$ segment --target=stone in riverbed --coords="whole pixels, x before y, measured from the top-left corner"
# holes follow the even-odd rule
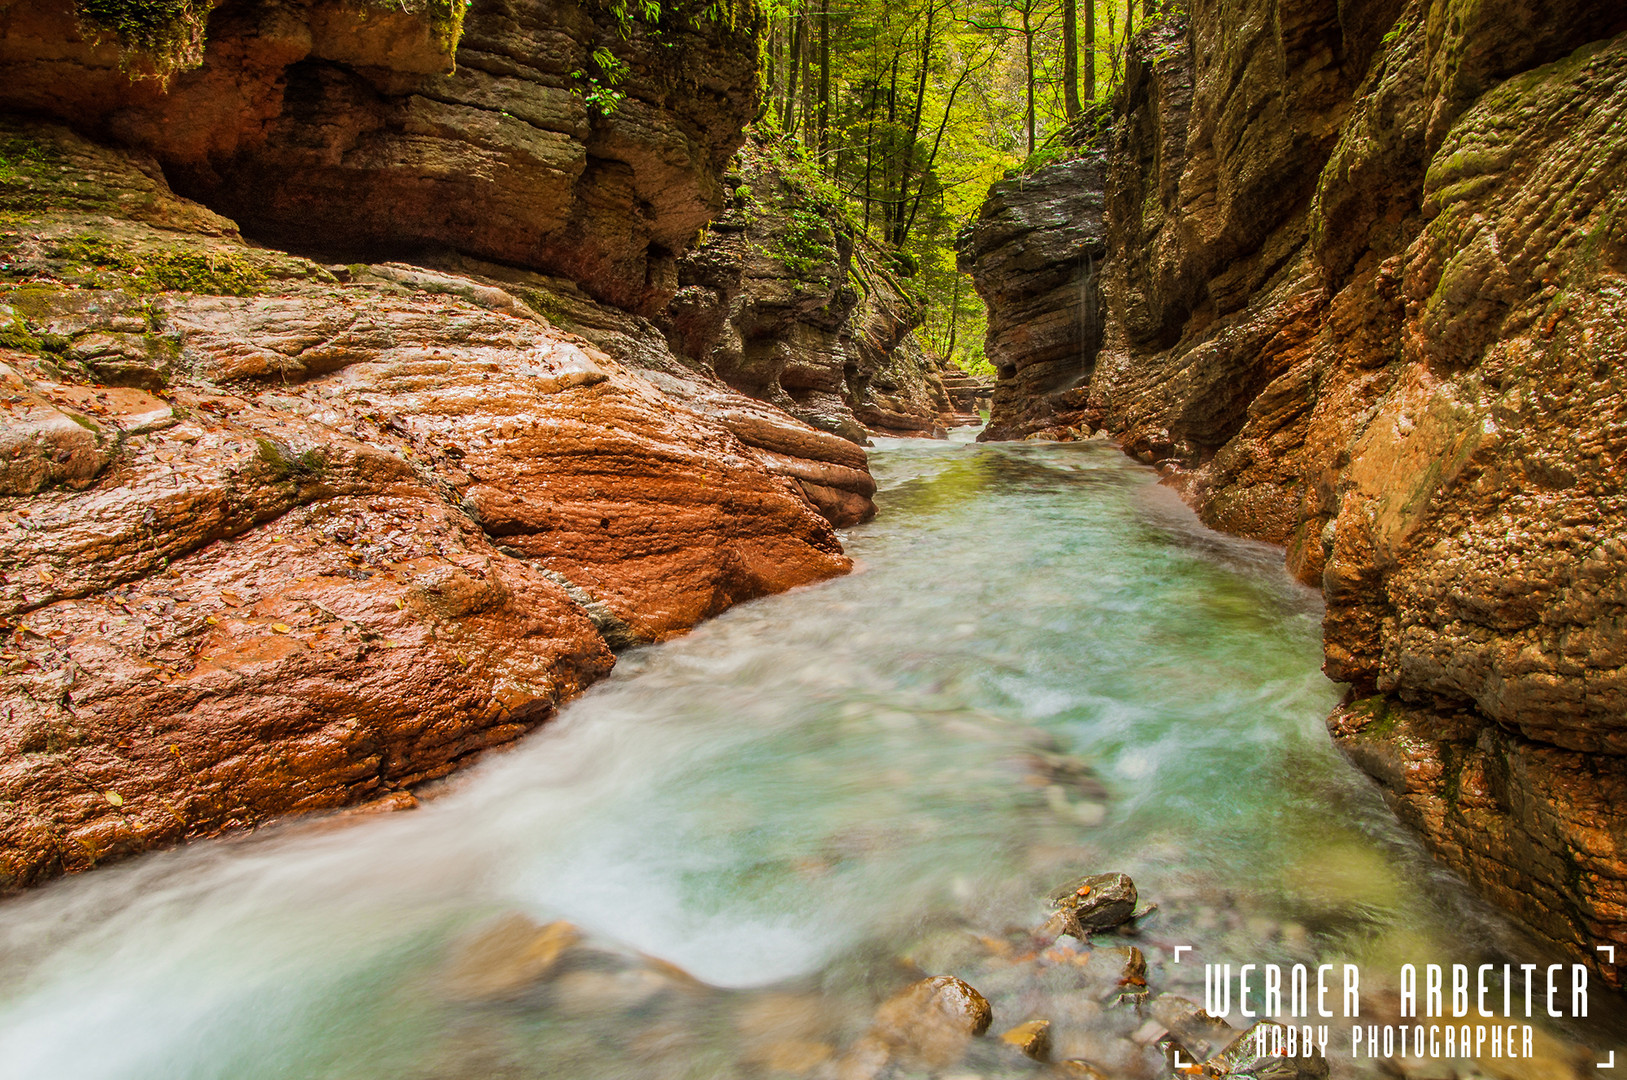
[[[1103,1072],[1084,1060],[1076,1059],[1068,1059],[1055,1064],[1052,1069],[1053,1075],[1071,1080],[1108,1080],[1107,1074]]]
[[[959,1060],[971,1038],[985,1034],[992,1020],[992,1010],[987,1000],[974,988],[954,976],[940,975],[915,982],[879,1007],[869,1032],[845,1053],[836,1071],[840,1080],[866,1080],[879,1074],[896,1057],[939,1068]]]
[[[1075,878],[1051,894],[1050,902],[1061,916],[1060,932],[1084,939],[1090,934],[1110,930],[1128,921],[1136,911],[1137,895],[1134,883],[1128,875],[1121,873],[1110,873]]]
[[[1203,1063],[1204,1076],[1246,1076],[1256,1080],[1325,1080],[1329,1075],[1329,1065],[1325,1058],[1314,1053],[1296,1057],[1276,1056],[1269,1051],[1282,1042],[1275,1036],[1286,1036],[1280,1025],[1268,1021],[1260,1021],[1237,1037],[1228,1047]],[[1257,1054],[1256,1034],[1266,1031],[1266,1055]],[[1275,1033],[1269,1032],[1271,1028],[1280,1029]]]
[[[1233,1043],[1238,1032],[1223,1020],[1210,1015],[1192,1001],[1171,993],[1163,993],[1153,1000],[1150,1011],[1154,1021],[1165,1029],[1182,1047],[1190,1052],[1182,1055],[1187,1060],[1204,1060]]]
[[[575,926],[561,919],[541,927],[523,914],[512,913],[477,931],[459,945],[447,969],[445,986],[449,996],[462,1000],[501,1000],[522,996],[555,971],[566,954],[581,941],[581,935]]]
[[[1114,1002],[1126,1000],[1138,1004],[1147,994],[1145,957],[1138,948],[1131,946],[1094,949],[1074,962],[1081,968],[1080,987],[1099,1000]]]
[[[1034,1019],[1019,1025],[1003,1033],[1000,1037],[1002,1041],[1012,1046],[1026,1056],[1039,1061],[1044,1061],[1049,1057],[1051,1046],[1050,1021],[1046,1019]]]

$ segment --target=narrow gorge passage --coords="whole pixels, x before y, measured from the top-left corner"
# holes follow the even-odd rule
[[[1152,985],[1203,1000],[1201,962],[1357,962],[1373,974],[1407,963],[1524,959],[1522,939],[1427,857],[1331,744],[1322,721],[1341,693],[1319,673],[1320,597],[1288,578],[1276,548],[1211,533],[1146,469],[1105,442],[1004,444],[884,440],[872,454],[880,515],[844,536],[858,573],[739,606],[675,642],[625,653],[613,674],[512,750],[493,757],[413,812],[310,820],[128,861],[9,901],[0,931],[0,1075],[45,1080],[254,1080],[575,1077],[734,1077],[809,1070],[864,1031],[876,1001],[918,974],[955,970],[991,999],[997,1030],[1035,1014],[1055,1021],[1056,1056],[1090,1056],[1141,1076],[1158,1055],[1129,1041],[1142,1017],[1081,1000],[1067,955],[1019,956],[1008,944],[1044,918],[1037,896],[1072,873],[1125,870],[1157,908],[1138,937]],[[1040,1067],[982,1040],[962,1071],[985,1076],[1027,1075]],[[1539,1032],[1553,1072],[1569,1059]],[[1369,1068],[1338,1058],[1336,1075],[1365,1075]],[[1196,946],[1177,967],[1170,947]]]

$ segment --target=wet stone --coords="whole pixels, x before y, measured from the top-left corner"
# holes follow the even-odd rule
[[[544,925],[537,924],[522,914],[512,913],[475,932],[456,947],[446,972],[445,987],[450,996],[463,1000],[500,1000],[523,995],[554,973],[563,957],[580,942],[581,935],[573,925],[563,920]]]
[[[1051,1048],[1050,1021],[1046,1019],[1034,1019],[1019,1025],[1003,1033],[1000,1037],[1002,1041],[1014,1047],[1026,1056],[1041,1061],[1047,1060]]]
[[[1224,1050],[1202,1063],[1207,1076],[1246,1076],[1256,1080],[1325,1080],[1330,1074],[1327,1060],[1314,1052],[1297,1057],[1277,1056],[1272,1048],[1282,1046],[1286,1032],[1281,1025],[1262,1020],[1241,1034]],[[1264,1032],[1266,1054],[1260,1054],[1257,1034]]]
[[[1233,1043],[1237,1035],[1236,1029],[1221,1019],[1211,1016],[1190,1000],[1174,994],[1164,993],[1152,1000],[1150,1011],[1153,1020],[1164,1029],[1183,1047],[1191,1052],[1182,1055],[1187,1061],[1207,1059]]]
[[[1128,875],[1121,873],[1109,873],[1076,878],[1052,893],[1049,899],[1060,918],[1060,931],[1082,939],[1090,934],[1111,930],[1127,922],[1135,912],[1138,898],[1134,883]]]
[[[986,1032],[992,1020],[992,1010],[986,998],[970,985],[953,976],[941,975],[918,981],[879,1006],[868,1034],[846,1052],[837,1070],[841,1080],[859,1080],[879,1074],[894,1057],[939,1068],[961,1059],[971,1039]]]
[[[1141,950],[1133,946],[1094,949],[1082,957],[1083,963],[1078,965],[1082,971],[1079,985],[1100,1000],[1116,1000],[1125,995],[1145,995],[1147,991],[1147,965]]]

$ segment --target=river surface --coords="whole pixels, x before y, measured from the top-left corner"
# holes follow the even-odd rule
[[[1503,923],[1429,862],[1330,742],[1322,723],[1342,691],[1319,673],[1319,596],[1288,579],[1278,550],[1211,534],[1146,470],[1104,443],[975,445],[887,441],[873,454],[880,514],[845,537],[860,570],[850,577],[740,606],[675,642],[624,654],[614,674],[513,749],[493,756],[413,812],[299,823],[104,868],[0,906],[0,1076],[45,1080],[387,1080],[560,1077],[677,1078],[825,1075],[881,999],[924,972],[962,974],[994,1001],[996,1029],[1037,1015],[1058,1018],[1059,1051],[1094,1052],[1134,1076],[1134,1008],[1073,1001],[1066,955],[1029,947],[1048,890],[1077,873],[1125,870],[1157,911],[1141,922],[1149,983],[1202,999],[1202,962],[1353,962],[1376,974],[1435,959],[1467,963],[1525,948]],[[985,1051],[956,1075],[1023,1073],[1026,1064]],[[570,933],[552,922],[568,919],[585,939],[556,958]],[[1176,966],[1171,945],[1195,946]]]

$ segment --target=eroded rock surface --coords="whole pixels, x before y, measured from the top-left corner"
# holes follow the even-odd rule
[[[944,364],[927,354],[913,334],[924,313],[886,263],[886,253],[859,237],[836,204],[816,190],[812,168],[748,143],[732,191],[730,208],[710,226],[705,241],[679,262],[679,289],[667,313],[678,351],[741,392],[769,401],[813,426],[864,444],[868,433],[941,437],[957,411],[943,385]]]
[[[24,2],[0,2],[0,107],[57,117],[87,133],[152,153],[181,191],[229,215],[257,238],[289,247],[370,259],[418,248],[456,251],[567,276],[606,302],[651,313],[664,306],[676,288],[676,259],[723,203],[720,176],[756,106],[757,9],[733,4],[667,6],[658,25],[619,17],[608,7],[529,0],[491,0],[470,6],[453,59],[425,6],[305,0],[226,0],[211,13],[201,65],[165,81],[133,78],[119,47],[79,25],[70,0]],[[611,83],[592,56],[606,48],[627,71],[613,90],[625,96],[609,111],[589,105],[590,82]]]
[[[1091,151],[1078,158],[1039,168],[1030,174],[1009,177],[994,184],[975,221],[959,238],[959,260],[990,309],[985,353],[997,372],[988,424],[980,439],[1016,439],[1039,433],[1053,434],[1080,422],[1102,332],[1098,272],[1107,251],[1104,212],[1105,158]]]
[[[730,424],[820,440],[863,451],[712,383],[704,398],[676,396],[583,338],[554,328],[515,294],[476,278],[404,267],[349,268],[349,284],[306,260],[243,245],[231,222],[169,193],[149,159],[103,149],[60,128],[7,123],[0,323],[0,484],[0,616],[5,626],[0,734],[0,889],[16,888],[125,854],[302,811],[379,798],[448,772],[480,750],[518,737],[612,665],[608,641],[661,640],[739,601],[844,572],[849,566],[828,523],[782,464],[733,435]]]
[[[1587,0],[1502,0],[1488,4],[1392,0],[1352,15],[1335,3],[1199,5],[1142,35],[1128,74],[1109,158],[1105,329],[1082,421],[1107,427],[1138,458],[1159,465],[1211,526],[1285,545],[1291,571],[1324,590],[1326,671],[1408,720],[1384,726],[1336,716],[1333,729],[1445,861],[1552,939],[1596,964],[1595,943],[1627,944],[1627,826],[1616,813],[1624,769],[1623,457],[1627,242],[1621,223],[1627,168],[1620,132],[1627,119],[1627,28],[1619,5]]]

